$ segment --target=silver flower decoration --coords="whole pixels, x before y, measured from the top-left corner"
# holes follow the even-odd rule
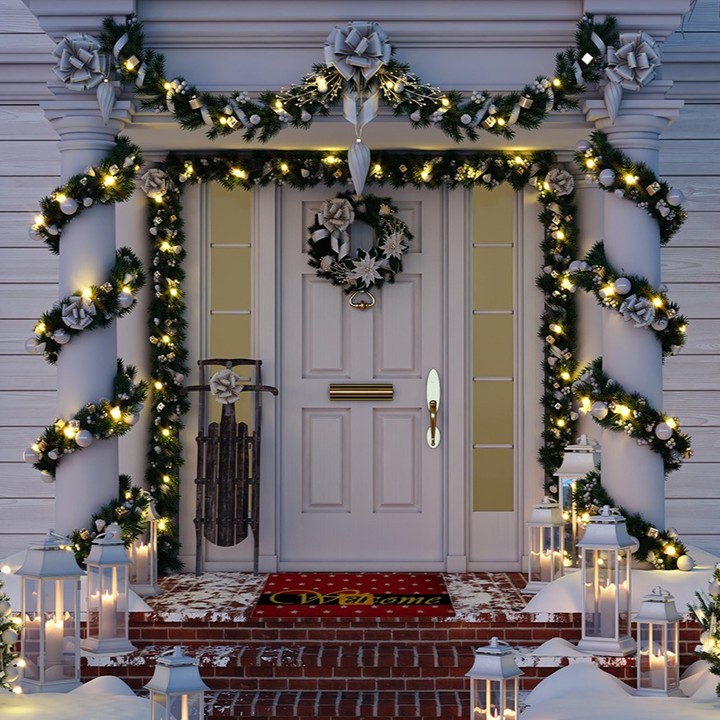
[[[357,280],[363,283],[366,288],[370,288],[376,280],[380,280],[381,276],[378,270],[381,266],[381,262],[370,255],[367,255],[361,259],[353,261],[355,267],[348,275],[348,279],[353,280]]]
[[[638,90],[652,81],[655,76],[656,69],[660,64],[660,58],[659,49],[655,41],[650,35],[643,31],[638,33],[626,33],[620,35],[620,47],[616,49],[611,47],[607,47],[607,61],[606,74],[610,82],[618,84],[625,89]]]
[[[653,322],[655,314],[655,309],[651,301],[644,298],[640,298],[634,294],[627,297],[619,307],[619,311],[622,315],[625,321],[632,321],[635,327],[639,328],[649,326]]]
[[[574,188],[574,179],[572,175],[564,169],[558,168],[553,168],[546,174],[545,181],[549,190],[559,196],[567,195],[573,192]]]
[[[65,325],[72,329],[78,330],[82,330],[92,323],[96,313],[96,309],[93,302],[80,296],[72,296],[67,303],[62,306],[61,311],[62,319]]]
[[[148,197],[155,199],[159,199],[166,194],[170,186],[170,178],[164,171],[158,168],[150,168],[141,178],[141,187]]]
[[[107,75],[108,69],[108,61],[106,56],[99,54],[100,45],[94,37],[85,33],[73,33],[64,37],[53,50],[53,55],[60,59],[53,69],[54,74],[70,89],[81,91],[95,87],[100,84]]]
[[[330,235],[332,249],[338,255],[338,259],[342,259],[350,251],[350,241],[347,232],[348,227],[354,222],[355,216],[353,207],[349,200],[342,198],[334,198],[323,202],[318,213],[318,223],[322,225],[326,233]]]
[[[404,242],[406,239],[405,235],[399,230],[395,230],[388,235],[380,248],[386,257],[393,257],[400,258],[404,253],[406,248]]]
[[[364,79],[369,80],[376,72],[391,59],[391,46],[384,30],[376,22],[350,22],[346,28],[335,27],[328,36],[325,42],[325,60],[327,65],[336,68],[347,81],[357,74],[361,74]]]
[[[335,261],[332,256],[327,255],[322,257],[320,261],[320,270],[327,273],[331,270]]]
[[[215,373],[210,379],[209,383],[211,392],[217,401],[222,404],[230,404],[234,403],[238,400],[240,393],[244,390],[244,386],[239,375],[229,368],[226,368]]]

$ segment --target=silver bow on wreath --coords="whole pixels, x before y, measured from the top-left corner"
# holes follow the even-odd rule
[[[352,204],[345,198],[334,198],[323,202],[318,213],[318,223],[324,226],[312,233],[312,240],[317,241],[330,236],[332,249],[337,255],[339,261],[349,253],[350,247],[350,240],[347,229],[354,222],[355,216]]]
[[[244,386],[239,375],[229,368],[226,368],[215,373],[210,379],[209,384],[211,392],[217,401],[222,404],[231,404],[236,402],[239,398],[240,393],[244,390]]]
[[[620,306],[619,311],[622,315],[625,321],[632,321],[635,327],[641,328],[649,326],[653,322],[655,314],[655,309],[651,301],[644,298],[640,298],[634,294],[627,297]]]

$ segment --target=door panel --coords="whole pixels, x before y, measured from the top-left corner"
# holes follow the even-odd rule
[[[443,280],[446,241],[441,224],[443,193],[406,189],[392,191],[393,202],[415,236],[411,250],[403,257],[405,271],[375,294],[378,304],[364,312],[350,307],[342,289],[316,277],[305,252],[307,229],[321,203],[335,193],[322,188],[301,192],[283,188],[281,201],[280,266],[281,450],[279,536],[279,566],[286,569],[394,569],[443,570],[446,496],[443,445],[431,450],[424,441],[429,421],[425,400],[425,383],[429,370],[436,367],[444,383],[442,325],[445,308]],[[330,401],[330,382],[391,383],[395,392],[392,400]]]

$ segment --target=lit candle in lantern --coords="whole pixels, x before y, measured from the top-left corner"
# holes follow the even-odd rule
[[[140,583],[148,583],[149,574],[148,569],[150,547],[144,543],[140,543],[135,549],[135,582]]]
[[[189,716],[188,697],[185,693],[181,697],[181,720],[189,720]]]
[[[54,666],[61,666],[63,659],[63,647],[64,625],[62,619],[58,620],[54,618],[45,622],[45,668],[48,669]]]
[[[100,639],[106,639],[116,637],[117,633],[117,595],[107,591],[101,598],[102,605],[100,614],[101,618]]]
[[[603,637],[610,637],[615,635],[615,623],[616,619],[615,612],[615,603],[616,587],[612,582],[599,589],[598,611],[600,615],[600,635]]]

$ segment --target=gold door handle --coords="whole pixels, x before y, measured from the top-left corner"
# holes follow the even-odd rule
[[[437,401],[433,399],[429,404],[430,426],[429,430],[430,432],[430,446],[433,447],[435,446],[437,431]]]
[[[426,389],[426,397],[430,423],[426,437],[428,446],[434,449],[439,445],[440,439],[440,432],[438,426],[438,412],[440,404],[440,381],[439,376],[436,370],[432,369],[428,375]]]

